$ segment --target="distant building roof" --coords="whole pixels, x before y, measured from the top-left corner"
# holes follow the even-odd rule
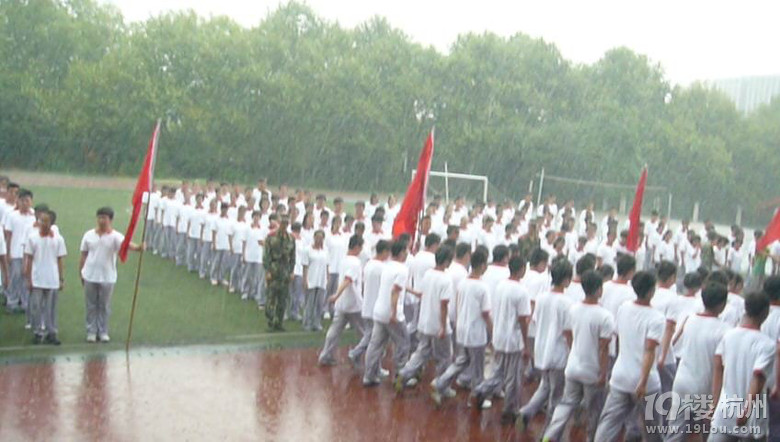
[[[733,100],[738,110],[745,114],[750,113],[763,104],[768,104],[775,97],[780,95],[780,75],[764,76],[744,77],[706,81],[705,83],[710,85],[723,92]]]

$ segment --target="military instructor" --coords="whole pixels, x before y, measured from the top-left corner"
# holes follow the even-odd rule
[[[263,261],[266,266],[267,298],[265,313],[267,318],[269,330],[273,332],[278,331],[285,331],[282,325],[289,298],[289,289],[293,276],[293,270],[295,262],[295,240],[288,231],[289,221],[289,216],[281,216],[278,228],[269,234],[265,243]]]

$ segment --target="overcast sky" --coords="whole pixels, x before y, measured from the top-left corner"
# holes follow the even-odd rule
[[[776,22],[780,8],[780,3],[769,0],[724,1],[720,0],[663,0],[647,1],[613,0],[483,0],[476,1],[427,0],[307,0],[307,4],[321,17],[351,28],[376,15],[385,16],[393,26],[401,29],[415,41],[434,46],[444,53],[459,33],[491,31],[505,37],[520,32],[556,43],[565,58],[578,62],[589,63],[598,60],[606,50],[619,46],[626,46],[661,63],[669,79],[675,83],[687,84],[694,80],[717,79],[744,76],[780,74],[780,59],[777,55],[780,29]],[[98,0],[118,6],[127,20],[139,21],[169,10],[193,9],[202,16],[225,15],[250,28],[285,1],[273,0]]]

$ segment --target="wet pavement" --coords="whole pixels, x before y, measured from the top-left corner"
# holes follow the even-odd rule
[[[340,366],[318,368],[314,349],[267,351],[240,349],[228,351],[199,346],[191,349],[144,350],[132,351],[129,357],[119,352],[86,360],[58,358],[54,363],[19,363],[0,365],[0,440],[89,440],[93,441],[202,440],[248,441],[267,440],[293,441],[438,440],[488,441],[509,440],[531,441],[539,439],[544,416],[537,416],[526,434],[517,434],[513,427],[500,425],[500,401],[495,401],[493,409],[477,412],[466,405],[467,392],[463,391],[437,411],[428,395],[429,371],[420,385],[397,398],[389,382],[368,390],[362,386],[360,375],[347,363],[344,349],[339,353]],[[577,430],[570,440],[581,440],[582,432]],[[533,391],[524,391],[524,400]]]

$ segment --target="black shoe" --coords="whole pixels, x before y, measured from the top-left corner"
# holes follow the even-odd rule
[[[35,336],[34,334],[33,343],[35,345],[37,345],[41,343],[43,339],[42,336],[36,334]]]
[[[46,335],[48,336],[45,339],[45,343],[57,346],[61,345],[61,341],[57,338],[56,334],[51,333],[53,334]]]

